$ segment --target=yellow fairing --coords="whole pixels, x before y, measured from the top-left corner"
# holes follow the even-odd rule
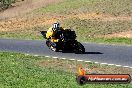
[[[46,34],[46,38],[51,38],[54,32],[53,33],[52,27],[50,27],[47,32]]]
[[[59,39],[57,39],[53,37],[55,33],[52,29],[52,27],[50,27],[47,32],[46,34],[46,38],[51,38],[51,41],[54,42],[58,42]],[[61,27],[60,29],[63,30],[65,30]]]
[[[52,36],[54,36],[54,31],[53,33],[52,27],[50,27],[47,32],[46,34],[46,38],[51,38],[51,41],[54,42],[58,42],[59,39],[56,39]]]
[[[51,39],[52,42],[58,42],[59,39]]]

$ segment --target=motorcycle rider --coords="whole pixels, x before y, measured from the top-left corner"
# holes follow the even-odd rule
[[[52,27],[49,28],[46,34],[46,38],[50,40],[52,42],[58,42],[59,40],[56,35],[59,30],[60,32],[65,30],[64,29],[64,28],[60,26],[60,23],[58,22],[54,22],[56,23],[53,23]]]
[[[66,29],[60,26],[60,23],[56,22],[54,23],[53,23],[52,27],[49,28],[47,32],[43,31],[41,31],[41,33],[46,40],[46,44],[52,51],[59,52],[57,51],[62,50],[62,52],[68,51],[71,50],[75,52],[76,53],[81,53],[79,52],[84,53],[85,51],[85,49],[83,45],[76,40],[76,36],[75,31],[73,31],[70,29]]]

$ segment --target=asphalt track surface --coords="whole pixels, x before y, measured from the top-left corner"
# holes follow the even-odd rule
[[[97,44],[93,43],[83,43],[84,47],[85,45],[86,53],[84,54],[80,54],[68,53],[54,52],[48,49],[49,48],[45,45],[45,41],[35,40],[25,40],[9,39],[0,39],[0,51],[6,51],[17,52],[30,54],[35,55],[50,56],[62,58],[73,59],[89,61],[97,62],[102,63],[114,64],[124,66],[128,66],[132,67],[132,46],[128,46],[114,45]]]

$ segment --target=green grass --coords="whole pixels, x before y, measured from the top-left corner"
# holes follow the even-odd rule
[[[6,38],[19,39],[28,39],[37,40],[35,39],[40,40],[41,39],[42,41],[43,38],[40,32],[41,31],[46,27],[37,27],[39,26],[31,28],[17,30],[13,31],[10,31],[0,32],[0,37],[2,38]]]
[[[126,45],[131,45],[132,43],[132,39],[130,38],[90,38],[82,41],[86,41],[99,43],[112,44],[116,44],[124,45],[128,44]]]
[[[77,13],[84,12],[91,12],[104,13],[108,13],[114,15],[118,15],[123,14],[130,15],[132,13],[132,9],[131,5],[132,1],[130,0],[63,0],[65,1],[56,4],[52,4],[46,7],[45,7],[35,10],[35,12],[39,12],[48,13],[46,12],[55,13],[63,13],[65,14],[73,12]]]
[[[3,88],[40,88],[131,88],[132,86],[132,84],[89,84],[82,86],[80,86],[76,83],[75,78],[75,73],[74,73],[67,71],[68,69],[65,70],[60,67],[69,68],[66,66],[64,67],[63,64],[73,63],[69,61],[70,62],[65,61],[61,62],[60,60],[47,58],[39,56],[40,57],[28,56],[24,54],[14,53],[4,52],[0,52],[0,87]],[[91,63],[90,67],[91,66],[98,66],[96,65]],[[54,65],[58,63],[58,66],[57,65],[52,67],[51,64]],[[128,74],[131,70],[127,70]],[[107,69],[109,69],[105,67],[107,66],[104,67]],[[114,69],[118,70],[117,68]],[[59,66],[59,68],[57,67]],[[124,71],[126,71],[125,69]]]
[[[46,7],[40,8],[35,10],[35,12],[39,12],[48,13],[46,12],[55,13],[59,13],[64,12],[65,14],[66,11],[70,11],[78,8],[81,7],[86,3],[90,2],[92,0],[88,1],[90,0],[82,0],[84,1],[78,0],[64,0],[61,2],[56,4],[52,4]]]

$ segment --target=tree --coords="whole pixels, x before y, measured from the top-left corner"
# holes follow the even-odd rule
[[[1,4],[0,8],[4,10],[5,9],[9,8],[11,5],[13,0],[0,0],[0,6]]]

